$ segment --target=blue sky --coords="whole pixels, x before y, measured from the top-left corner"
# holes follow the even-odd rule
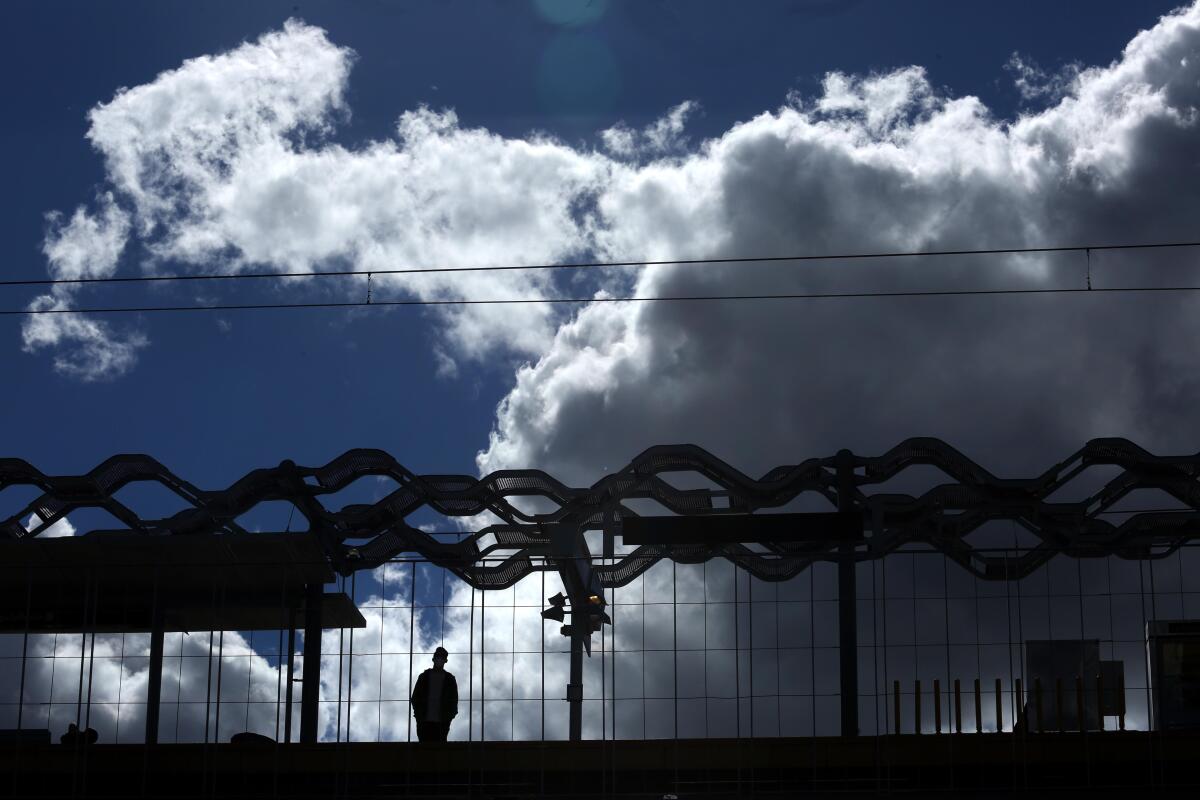
[[[1004,65],[1016,51],[1053,70],[1069,62],[1107,64],[1136,30],[1147,27],[1173,3],[1043,3],[863,2],[773,2],[751,3],[597,2],[604,14],[588,25],[554,25],[531,3],[457,2],[367,3],[5,3],[5,28],[19,33],[3,54],[8,116],[2,135],[7,185],[0,231],[6,244],[6,276],[41,276],[45,213],[88,202],[104,182],[104,164],[85,139],[88,109],[193,57],[225,51],[297,17],[326,30],[331,41],[357,52],[346,98],[352,117],[332,137],[350,147],[388,135],[400,113],[422,104],[455,108],[462,123],[518,138],[538,129],[572,142],[595,144],[597,132],[621,120],[638,128],[686,99],[701,104],[687,132],[699,140],[783,103],[790,90],[814,95],[828,71],[862,74],[916,64],[926,67],[931,82],[955,95],[975,94],[1001,118],[1016,114],[1020,98]],[[472,471],[475,452],[485,445],[495,406],[512,383],[513,359],[469,366],[455,379],[436,378],[428,315],[406,308],[397,313],[351,316],[340,312],[242,313],[226,317],[233,327],[223,334],[208,315],[149,318],[141,323],[154,341],[132,373],[115,380],[84,383],[56,374],[47,355],[21,353],[18,317],[0,321],[0,341],[8,374],[6,454],[28,458],[49,472],[82,472],[113,452],[147,451],[200,484],[223,485],[249,468],[289,458],[319,463],[352,446],[383,446],[419,471]],[[577,70],[581,97],[564,96],[562,73]],[[7,307],[27,303],[30,291],[7,289]],[[595,53],[599,65],[570,62],[575,52]],[[120,272],[134,273],[137,253],[126,252]]]

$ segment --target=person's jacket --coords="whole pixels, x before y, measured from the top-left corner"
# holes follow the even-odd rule
[[[456,680],[452,674],[443,670],[443,676],[441,698],[441,722],[446,725],[457,715],[458,695]],[[411,697],[413,713],[418,722],[425,721],[429,687],[429,675],[436,668],[428,668],[418,678]]]

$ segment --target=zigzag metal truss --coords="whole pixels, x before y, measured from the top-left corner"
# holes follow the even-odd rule
[[[587,488],[569,488],[541,470],[503,470],[478,479],[467,475],[415,475],[381,450],[353,449],[320,468],[299,467],[290,462],[250,473],[223,491],[203,491],[174,475],[158,461],[143,455],[116,455],[83,476],[49,477],[21,459],[0,459],[0,490],[13,485],[35,486],[45,493],[0,526],[0,535],[13,539],[37,536],[71,512],[87,507],[103,509],[134,531],[150,535],[245,533],[235,520],[262,501],[290,501],[319,536],[334,567],[344,573],[376,566],[406,551],[448,568],[476,588],[506,588],[537,569],[554,568],[549,532],[555,526],[620,533],[622,519],[637,515],[624,503],[650,498],[677,515],[736,515],[780,509],[806,493],[816,493],[838,505],[837,457],[810,459],[796,465],[775,467],[756,481],[696,446],[652,446],[624,468]],[[1123,439],[1094,439],[1069,458],[1031,479],[999,479],[939,439],[913,438],[876,457],[850,456],[854,467],[852,508],[863,512],[866,534],[856,547],[857,560],[879,558],[915,541],[931,546],[981,578],[1008,581],[1028,575],[1054,556],[1150,558],[1165,556],[1200,532],[1200,455],[1160,458]],[[644,545],[592,569],[606,588],[627,584],[661,558],[692,564],[723,556],[762,580],[790,579],[816,560],[838,560],[839,540],[832,534],[825,540],[715,545]],[[123,487],[138,481],[155,481],[192,506],[166,519],[142,519],[113,496]],[[1040,543],[1016,555],[994,556],[967,543],[967,536],[992,520],[1011,520],[1037,536]],[[448,544],[406,523],[405,519],[424,507],[454,518],[492,513],[502,521]],[[952,481],[916,496],[863,492],[864,487],[883,484],[913,464],[937,467]],[[400,486],[375,504],[328,509],[319,500],[366,476],[387,476]],[[1138,513],[1115,525],[1101,516],[1133,490],[1160,489],[1187,508],[1181,511]],[[1049,502],[1048,498],[1090,466],[1110,465],[1122,471],[1088,499],[1070,503]],[[718,488],[678,489],[663,477],[669,473],[695,473]],[[511,499],[534,497],[545,512],[524,512]],[[34,515],[42,521],[27,532],[22,522]]]

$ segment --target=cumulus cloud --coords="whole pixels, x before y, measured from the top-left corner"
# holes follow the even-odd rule
[[[355,54],[333,44],[321,29],[290,20],[283,28],[223,54],[192,59],[141,86],[124,90],[90,112],[88,138],[105,161],[110,192],[99,213],[80,211],[61,234],[52,233],[46,247],[53,271],[65,264],[109,264],[129,238],[149,253],[148,270],[170,264],[172,271],[221,272],[248,268],[308,273],[349,264],[358,269],[539,263],[561,259],[581,249],[582,199],[605,176],[606,160],[546,138],[506,139],[484,130],[461,128],[453,110],[416,109],[400,114],[393,137],[351,150],[330,141],[330,133],[350,113],[343,100]],[[498,350],[527,355],[543,351],[554,332],[555,310],[532,304],[516,314],[505,308],[480,306],[442,310],[447,357],[479,358]],[[374,276],[374,296],[538,298],[552,293],[546,274],[506,272],[468,275]],[[105,329],[98,323],[39,323],[30,325],[27,348],[74,341],[85,347],[62,367],[86,378],[127,365],[144,340],[126,340],[126,351],[96,347]],[[130,211],[118,211],[112,197]]]
[[[749,471],[847,447],[873,454],[912,434],[941,436],[999,468],[1041,469],[1092,436],[1125,435],[1162,450],[1193,450],[1200,436],[1187,400],[1200,377],[1190,346],[1197,332],[1194,297],[1180,294],[1157,297],[1115,296],[1022,299],[896,300],[590,306],[558,328],[552,348],[518,372],[514,387],[499,405],[490,444],[477,457],[481,472],[509,466],[542,466],[570,480],[588,483],[653,442],[691,440]],[[606,256],[663,258],[966,248],[1073,243],[1187,240],[1200,199],[1195,188],[1197,79],[1200,8],[1192,6],[1138,35],[1111,66],[1082,70],[1076,86],[1054,106],[1012,121],[997,120],[977,98],[945,96],[916,67],[864,78],[830,74],[821,97],[793,103],[735,126],[679,161],[617,167],[598,198],[597,249]],[[1057,258],[915,259],[891,262],[658,267],[641,271],[626,289],[641,296],[810,292],[822,290],[1084,286],[1086,259],[1074,254]],[[1169,280],[1186,270],[1187,253],[1093,256],[1093,283],[1108,286]]]
[[[54,225],[45,247],[53,274],[108,274],[128,241],[136,240],[152,258],[147,267],[202,271],[268,268],[316,272],[334,265],[373,268],[555,261],[581,252],[622,258],[720,255],[1163,238],[1182,230],[1190,194],[1173,162],[1187,163],[1195,95],[1194,8],[1176,13],[1134,39],[1113,65],[1082,70],[1054,106],[1014,121],[996,120],[976,97],[947,97],[917,65],[866,76],[829,73],[818,98],[797,98],[690,149],[681,137],[692,103],[684,102],[642,131],[613,127],[599,137],[615,158],[540,136],[510,138],[460,126],[454,111],[423,108],[401,113],[393,137],[349,150],[329,138],[349,112],[344,99],[355,54],[330,42],[323,30],[295,21],[225,54],[195,58],[92,109],[88,137],[106,163],[110,186],[95,208]],[[761,368],[744,342],[757,333],[790,343],[791,364],[815,329],[847,315],[832,305],[779,306],[767,308],[594,307],[572,317],[545,305],[441,310],[444,340],[437,345],[441,375],[452,376],[456,360],[506,352],[530,360],[503,405],[481,466],[507,464],[490,452],[528,453],[524,423],[564,442],[572,441],[564,411],[600,391],[610,414],[647,385],[632,377],[657,375],[667,350],[683,385],[672,402],[714,404],[734,386],[763,399],[751,376]],[[787,291],[875,279],[881,286],[1039,284],[1066,273],[1062,259],[1013,259],[953,267],[913,261],[869,271],[853,266],[645,270],[634,284],[612,276],[601,281],[603,290],[676,293],[737,287]],[[23,333],[26,350],[55,347],[58,370],[91,380],[131,368],[145,335],[117,335],[102,321],[48,315],[31,319]],[[895,369],[887,349],[930,342],[975,312],[970,301],[936,314],[940,327],[914,303],[893,304],[840,337],[844,350]],[[546,272],[377,277],[377,296],[541,298],[560,290]],[[951,348],[969,369],[1005,335],[1034,336],[993,303]],[[572,387],[564,383],[574,346],[609,362],[609,370]],[[1045,320],[1061,334],[1080,329],[1066,317],[1098,314],[1103,303],[1084,301]],[[802,390],[815,408],[838,381],[836,371]],[[727,348],[737,340],[737,358],[716,365],[696,362],[697,355]],[[1035,384],[1031,366],[1009,357],[992,374],[1015,369]],[[536,397],[550,381],[565,390],[540,411]],[[36,308],[65,308],[66,292],[35,299]],[[930,367],[931,345],[913,356],[914,375]],[[746,336],[718,336],[715,320],[737,331],[748,314]],[[677,155],[674,160],[629,161],[633,153]],[[885,319],[900,326],[899,335],[879,335]],[[1025,314],[1034,301],[1007,306]],[[778,392],[801,391],[786,379]]]

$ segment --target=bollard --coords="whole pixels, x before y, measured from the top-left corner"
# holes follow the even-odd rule
[[[1044,732],[1043,695],[1041,685],[1040,678],[1034,678],[1035,707],[1037,718],[1037,729],[1038,733]]]
[[[1057,731],[1061,733],[1065,732],[1063,713],[1062,682],[1061,678],[1055,677],[1055,703],[1056,723]]]
[[[1076,688],[1076,698],[1078,721],[1078,729],[1080,733],[1085,733],[1086,729],[1085,708],[1083,682],[1082,678],[1078,674],[1075,678]]]
[[[996,717],[997,733],[1003,732],[1002,686],[1002,683],[1000,678],[995,679],[995,703]]]
[[[1025,703],[1021,678],[1015,679],[1015,687],[1016,721],[1014,725],[1014,731],[1017,727],[1021,727],[1023,731],[1028,724],[1025,714],[1024,704]]]
[[[982,733],[981,693],[980,678],[974,679],[974,705],[976,729],[976,733]]]
[[[921,689],[920,680],[916,680],[914,684],[915,689],[914,694],[914,714],[915,718],[914,723],[915,731],[916,735],[921,733],[922,716],[921,711]]]
[[[955,734],[962,734],[961,707],[960,684],[960,679],[955,679],[953,687],[954,697]]]
[[[1118,677],[1117,696],[1119,699],[1118,711],[1119,709],[1118,720],[1119,730],[1125,731],[1125,690],[1123,672]]]
[[[935,679],[933,683],[934,708],[935,716],[935,734],[941,734],[941,724],[940,683],[940,679]]]
[[[900,682],[894,679],[894,724],[895,734],[899,735],[901,732],[901,699]]]

